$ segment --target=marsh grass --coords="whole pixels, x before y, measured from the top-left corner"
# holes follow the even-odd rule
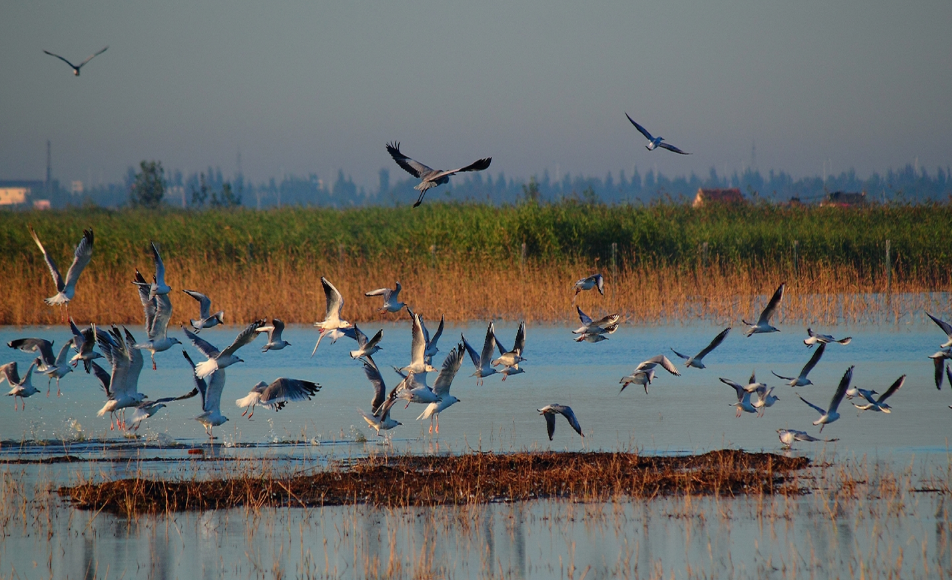
[[[64,272],[84,227],[96,230],[94,258],[80,282],[69,312],[77,321],[130,324],[141,320],[141,308],[131,284],[135,269],[152,272],[147,243],[154,239],[161,247],[176,308],[172,323],[185,322],[198,308],[180,289],[196,289],[208,294],[230,323],[243,323],[264,316],[277,316],[289,323],[308,323],[321,319],[324,299],[317,279],[326,275],[346,297],[345,319],[363,321],[392,317],[375,313],[380,299],[363,297],[365,291],[402,281],[403,299],[431,318],[443,314],[451,321],[497,318],[543,322],[574,320],[571,283],[597,270],[607,276],[606,297],[583,293],[578,304],[585,310],[621,312],[629,321],[647,323],[705,318],[727,321],[757,314],[778,283],[786,281],[789,289],[780,314],[786,322],[893,321],[928,307],[948,311],[946,292],[952,287],[952,206],[883,206],[847,211],[835,208],[790,209],[764,205],[696,210],[684,205],[609,206],[568,203],[511,207],[432,203],[418,208],[296,209],[191,212],[78,210],[55,212],[0,213],[0,277],[8,282],[0,296],[0,324],[60,324],[63,314],[39,300],[54,293],[50,277],[25,225],[30,222]],[[891,243],[890,264],[885,261],[885,240]]]
[[[128,515],[242,507],[257,509],[267,506],[312,506],[366,504],[389,507],[480,504],[489,502],[555,498],[592,502],[619,497],[651,498],[675,494],[736,496],[750,494],[801,493],[794,473],[810,464],[806,458],[790,458],[770,454],[726,450],[685,457],[645,457],[631,453],[525,453],[505,454],[481,453],[444,457],[372,457],[356,461],[347,468],[328,470],[311,475],[283,476],[270,471],[216,480],[190,481],[167,481],[140,477],[104,482],[84,482],[60,488],[59,493],[71,499],[73,506]]]

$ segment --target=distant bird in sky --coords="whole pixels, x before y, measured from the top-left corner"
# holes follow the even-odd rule
[[[344,305],[344,299],[335,286],[322,276],[321,281],[326,301],[325,316],[323,320],[316,323],[313,325],[319,328],[320,335],[310,356],[314,356],[319,345],[325,334],[331,337],[335,342],[337,338],[347,333],[337,332],[352,328],[352,324],[349,322],[340,318],[341,311]]]
[[[482,171],[488,168],[492,161],[491,157],[481,159],[467,166],[451,170],[435,170],[404,155],[400,150],[400,142],[394,142],[386,146],[388,152],[396,163],[410,174],[422,180],[414,189],[421,191],[413,208],[420,205],[428,189],[439,185],[448,183],[449,177],[460,172]]]
[[[75,65],[65,58],[61,56],[45,50],[42,51],[48,55],[55,57],[63,61],[73,69],[74,76],[79,76],[81,68],[94,58],[107,50],[109,46],[107,46],[88,57],[83,61],[77,65]]]
[[[574,283],[575,297],[581,292],[590,290],[594,288],[602,295],[604,295],[604,282],[603,277],[600,272],[579,280]]]
[[[840,414],[837,411],[838,407],[843,399],[851,381],[854,366],[850,366],[842,378],[832,398],[828,409],[823,409],[807,401],[798,394],[798,397],[806,404],[819,412],[821,416],[818,420],[813,422],[813,425],[820,425],[820,432],[822,433],[823,427],[827,424],[834,422],[840,418]]]
[[[282,334],[285,328],[285,324],[279,319],[272,319],[272,324],[259,327],[255,332],[262,333],[267,333],[268,341],[262,348],[262,352],[266,352],[270,350],[280,350],[292,344],[282,339]]]
[[[821,342],[819,347],[813,354],[809,360],[802,369],[798,377],[785,377],[771,371],[774,375],[781,379],[788,381],[788,385],[792,387],[801,387],[814,384],[806,377],[817,364],[825,351],[826,346],[826,342]]]
[[[538,410],[539,414],[544,416],[546,423],[549,440],[552,441],[555,429],[556,414],[560,414],[564,416],[570,425],[580,436],[584,437],[580,424],[575,415],[574,411],[570,407],[558,404],[550,404]]]
[[[689,154],[674,146],[663,142],[663,137],[653,137],[646,129],[636,122],[626,113],[626,117],[635,127],[649,142],[646,146],[647,150],[651,151],[659,147],[680,154],[685,155]]]
[[[783,298],[785,283],[782,283],[777,289],[764,309],[756,323],[751,323],[742,319],[743,323],[749,326],[745,336],[749,337],[756,333],[760,333],[779,332],[779,330],[768,323]]]
[[[870,410],[880,412],[891,413],[891,407],[884,402],[899,390],[904,384],[907,375],[902,375],[880,397],[874,401],[867,398],[867,404],[863,405],[857,405],[853,403],[854,407],[862,411]]]
[[[679,357],[686,360],[685,366],[689,368],[692,367],[700,369],[706,368],[703,362],[703,358],[723,342],[723,341],[732,328],[729,327],[722,331],[712,340],[710,344],[693,357],[682,354],[672,348],[672,351]]]
[[[384,302],[382,306],[377,312],[381,313],[389,312],[394,313],[398,312],[407,305],[403,302],[399,302],[399,294],[402,289],[401,284],[397,281],[394,289],[386,288],[380,288],[365,293],[365,296],[371,297],[376,296],[382,296]]]
[[[76,285],[81,274],[91,259],[93,251],[94,237],[92,229],[84,230],[83,237],[77,245],[74,254],[74,258],[64,281],[53,259],[47,252],[32,227],[28,226],[29,230],[34,241],[41,251],[52,276],[58,293],[44,301],[50,305],[67,305],[74,298]]]
[[[803,341],[810,349],[817,343],[823,344],[834,343],[838,343],[842,345],[848,345],[851,341],[853,337],[848,337],[838,340],[830,335],[821,334],[815,333],[811,328],[807,328],[808,338]]]
[[[220,351],[213,345],[191,332],[186,328],[182,328],[186,335],[196,348],[197,348],[209,359],[196,365],[195,370],[197,378],[205,378],[217,370],[221,370],[237,362],[244,362],[235,354],[237,350],[253,341],[257,336],[257,329],[266,322],[262,319],[253,322],[239,333],[231,345]]]
[[[210,313],[211,303],[210,299],[205,295],[199,292],[191,290],[182,290],[187,294],[199,302],[200,312],[198,319],[190,319],[190,323],[196,334],[205,328],[211,328],[219,324],[223,324],[224,311],[219,311],[213,314]]]

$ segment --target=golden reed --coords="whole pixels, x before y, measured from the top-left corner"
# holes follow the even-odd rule
[[[198,313],[197,302],[180,291],[187,289],[202,291],[212,299],[214,310],[224,310],[227,324],[245,324],[257,318],[277,317],[290,324],[307,324],[323,319],[324,297],[319,280],[324,275],[345,295],[344,318],[351,321],[395,320],[396,315],[376,313],[381,298],[362,296],[365,291],[402,282],[401,299],[432,321],[444,314],[449,322],[495,319],[549,323],[576,322],[572,284],[578,279],[600,270],[606,277],[606,296],[591,291],[580,294],[576,303],[592,317],[619,311],[628,323],[647,324],[709,320],[716,324],[738,324],[741,318],[755,319],[771,294],[782,281],[788,286],[777,321],[788,324],[893,323],[921,317],[924,310],[948,313],[948,281],[920,281],[909,275],[888,280],[883,272],[861,271],[852,266],[801,262],[796,273],[791,266],[766,264],[749,267],[710,265],[653,266],[640,264],[616,269],[581,261],[544,262],[496,261],[436,256],[421,263],[409,257],[404,261],[353,259],[342,253],[319,263],[290,259],[271,259],[254,262],[216,262],[201,258],[166,258],[167,282],[173,287],[173,325],[184,324]],[[68,313],[79,323],[140,325],[144,317],[135,288],[131,283],[136,266],[150,276],[151,261],[141,257],[137,263],[103,264],[94,258],[80,280]],[[6,281],[0,295],[0,325],[53,325],[64,323],[64,309],[47,306],[42,299],[55,293],[49,274],[42,265],[19,262],[0,264],[0,279]]]

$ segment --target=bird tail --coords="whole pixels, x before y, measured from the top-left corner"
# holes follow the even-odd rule
[[[218,369],[217,361],[213,359],[208,360],[200,363],[195,367],[195,373],[196,377],[200,378],[204,378],[210,375]]]

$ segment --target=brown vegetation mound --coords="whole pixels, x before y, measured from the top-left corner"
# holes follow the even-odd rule
[[[97,484],[85,483],[59,489],[61,495],[70,497],[75,507],[108,511],[127,515],[173,511],[274,506],[311,506],[365,504],[393,507],[468,504],[548,498],[560,498],[581,501],[603,501],[616,497],[650,498],[673,494],[722,495],[800,493],[796,483],[789,480],[789,474],[809,466],[809,459],[723,449],[696,456],[674,457],[646,457],[631,453],[480,453],[457,456],[429,457],[408,456],[360,459],[348,468],[305,475],[239,477],[210,481],[165,481],[135,478]]]

